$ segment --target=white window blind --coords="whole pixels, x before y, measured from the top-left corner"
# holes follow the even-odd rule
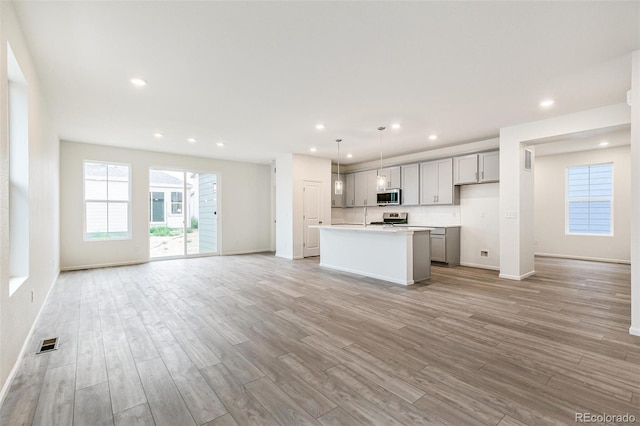
[[[85,239],[129,238],[130,175],[130,165],[124,165],[85,161],[84,166],[85,225]]]
[[[613,167],[612,163],[603,164],[587,165],[571,167],[567,168],[567,219],[566,230],[567,234],[612,235],[613,173]]]

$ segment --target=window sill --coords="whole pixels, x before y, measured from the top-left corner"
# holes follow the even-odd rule
[[[28,276],[24,276],[22,277],[14,277],[10,278],[9,283],[9,296],[11,297],[18,289],[28,278]]]

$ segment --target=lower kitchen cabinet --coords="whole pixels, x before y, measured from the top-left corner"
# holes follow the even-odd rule
[[[432,262],[437,262],[445,264],[448,266],[460,265],[460,226],[455,227],[438,227],[431,231],[431,258]]]

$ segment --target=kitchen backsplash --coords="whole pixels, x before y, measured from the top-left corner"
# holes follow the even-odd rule
[[[419,226],[459,226],[461,222],[460,219],[460,206],[401,206],[375,207],[367,207],[367,223],[381,221],[384,212],[408,212],[408,224]],[[332,208],[332,224],[349,223],[363,223],[363,214],[364,208],[359,208]]]

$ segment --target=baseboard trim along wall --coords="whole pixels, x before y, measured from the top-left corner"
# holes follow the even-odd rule
[[[219,254],[222,256],[238,255],[249,254],[266,253],[273,252],[272,250],[268,249],[259,249],[255,250],[249,250],[235,251],[223,252]]]
[[[531,276],[535,275],[535,270],[522,275],[518,276],[507,274],[499,274],[499,278],[521,281]]]
[[[79,270],[100,268],[120,266],[124,266],[141,264],[149,262],[147,260],[136,260],[138,261],[117,262],[111,263],[97,264],[74,266],[70,266],[62,267],[61,270],[62,272]]]
[[[19,369],[23,356],[25,353],[33,335],[36,325],[52,291],[56,283],[60,273],[60,271],[58,271],[54,278],[35,318],[27,335],[13,367],[10,372],[5,382],[0,390],[0,406],[2,406],[11,385]]]
[[[486,265],[467,262],[460,262],[460,266],[471,267],[480,269],[484,269],[498,271],[500,270],[499,266]]]
[[[580,260],[601,262],[623,264],[631,264],[630,260],[620,259],[601,258],[580,256],[564,255],[559,254],[543,253],[535,253],[535,256],[556,258],[560,258],[576,260]]]
[[[629,329],[629,334],[637,336],[640,336],[640,327],[635,327],[631,326]]]

